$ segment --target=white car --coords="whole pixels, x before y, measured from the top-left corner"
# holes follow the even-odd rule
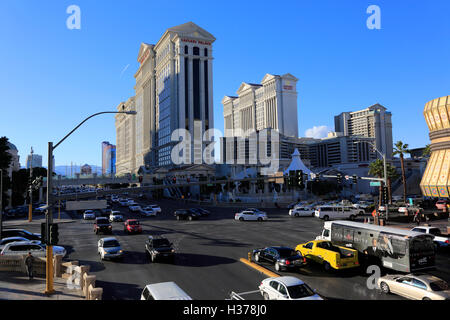
[[[121,211],[112,211],[109,217],[109,221],[112,222],[123,222],[123,217],[120,212]]]
[[[156,213],[160,213],[162,212],[161,208],[158,205],[152,204],[148,206],[147,205],[146,209],[149,208],[150,208]]]
[[[141,209],[141,211],[140,211],[143,216],[147,216],[148,217],[152,216],[156,216],[156,212],[151,208],[146,207],[146,208]]]
[[[315,213],[315,211],[314,207],[309,207],[296,207],[293,209],[289,210],[289,215],[291,216],[298,217],[302,216],[305,217],[305,216],[309,217],[313,217]]]
[[[323,300],[318,294],[305,283],[301,280],[297,278],[290,276],[283,276],[281,277],[275,277],[269,278],[262,280],[259,289],[261,294],[265,300]]]
[[[86,210],[83,215],[83,219],[86,220],[94,220],[96,217],[95,213],[93,212],[95,211],[90,210]]]
[[[192,298],[185,292],[174,282],[164,282],[162,283],[158,283],[146,285],[141,294],[140,300],[192,300]]]
[[[31,241],[30,240],[23,237],[8,237],[0,240],[0,252],[6,245],[6,244],[14,242],[29,241]]]
[[[139,206],[133,205],[135,206],[130,206],[129,209],[131,212],[139,212],[143,209]]]
[[[123,251],[117,239],[113,237],[109,237],[107,238],[103,238],[98,241],[98,253],[100,256],[101,260],[107,259],[122,258],[123,256]]]
[[[30,251],[34,257],[46,257],[46,248],[45,244],[41,244],[40,241],[30,240],[32,241],[25,241],[11,242],[5,245],[1,252],[1,256],[7,255],[11,256],[18,255],[27,255]],[[62,255],[63,257],[66,255],[66,251],[64,247],[58,246],[53,246],[53,255]]]
[[[261,221],[268,220],[267,214],[263,212],[245,211],[241,211],[243,212],[237,213],[235,215],[235,220],[243,221],[247,220],[252,221]]]

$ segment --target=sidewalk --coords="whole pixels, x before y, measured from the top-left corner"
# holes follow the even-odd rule
[[[80,290],[73,289],[69,289],[66,284],[66,280],[61,278],[54,278],[54,287],[55,293],[49,296],[45,295],[44,293],[46,286],[46,282],[45,278],[38,277],[31,280],[24,274],[13,272],[0,272],[0,300],[85,300],[85,299]]]
[[[39,227],[41,223],[45,222],[45,214],[41,214],[43,215],[33,215],[32,221],[28,223],[28,217],[20,218],[21,219],[8,220],[4,220],[3,222],[3,226],[5,227],[22,226],[20,227],[29,226],[34,226],[39,225]],[[53,222],[56,223],[69,223],[77,221],[75,220],[74,220],[66,213],[62,211],[60,215],[61,219],[57,219],[58,215],[57,213],[53,215]]]

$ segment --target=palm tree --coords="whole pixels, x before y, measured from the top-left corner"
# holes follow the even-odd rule
[[[369,166],[369,170],[368,174],[372,176],[375,176],[379,178],[384,178],[384,164],[383,160],[379,159],[376,160],[372,162],[371,162]],[[396,178],[399,175],[397,175],[395,167],[389,164],[386,165],[388,179],[387,180],[388,196],[390,204],[392,202],[391,191],[391,185],[390,181]],[[380,183],[379,192],[379,203],[381,204],[382,191],[382,187]]]
[[[429,157],[431,155],[431,151],[430,144],[427,144],[424,149],[422,155],[424,157]]]
[[[406,187],[406,181],[404,163],[404,154],[409,152],[408,148],[408,144],[403,144],[403,142],[402,141],[398,141],[395,143],[393,155],[399,155],[400,157],[402,175],[403,191],[403,200],[406,204],[406,192],[407,194]]]

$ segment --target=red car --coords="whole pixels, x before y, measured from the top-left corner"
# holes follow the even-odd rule
[[[446,209],[447,201],[445,200],[438,200],[436,203],[436,208],[440,210],[444,210]]]
[[[142,228],[139,221],[136,219],[129,219],[124,222],[124,233],[130,234],[131,233],[142,233]]]

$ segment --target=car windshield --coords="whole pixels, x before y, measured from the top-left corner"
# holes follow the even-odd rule
[[[434,229],[430,229],[429,232],[429,233],[433,235],[438,236],[442,235],[440,229],[436,228],[432,228]]]
[[[110,222],[105,218],[103,219],[97,219],[97,224],[107,224]]]
[[[137,221],[129,221],[129,225],[139,225],[139,222]]]
[[[315,294],[314,291],[305,284],[299,284],[301,285],[289,286],[288,288],[289,296],[293,299],[297,299],[311,296]]]
[[[118,241],[116,240],[108,240],[104,242],[103,247],[119,247],[120,245]]]
[[[430,283],[430,288],[434,291],[442,291],[449,290],[449,286],[448,283],[442,280],[438,280],[440,281],[435,281]]]
[[[290,249],[278,249],[278,251],[280,255],[281,258],[285,258],[297,256],[298,255],[296,251],[292,249],[288,248]]]
[[[166,239],[154,239],[153,242],[154,247],[168,247],[170,246],[170,242]]]

